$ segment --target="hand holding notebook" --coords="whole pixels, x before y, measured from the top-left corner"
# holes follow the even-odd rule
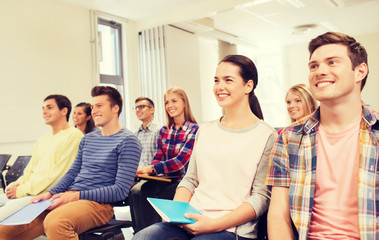
[[[191,219],[185,217],[185,214],[188,213],[201,214],[199,211],[194,208],[187,202],[182,202],[170,200],[153,198],[147,198],[148,201],[162,218],[164,221],[176,223],[195,223],[195,220]]]

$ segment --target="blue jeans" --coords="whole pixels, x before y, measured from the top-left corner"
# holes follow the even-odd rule
[[[235,234],[231,232],[225,231],[215,233],[205,234],[197,236],[188,233],[184,230],[180,228],[173,224],[166,222],[160,222],[162,223],[157,223],[150,226],[136,233],[132,239],[133,240],[236,240]],[[247,238],[238,237],[239,240],[251,240]]]

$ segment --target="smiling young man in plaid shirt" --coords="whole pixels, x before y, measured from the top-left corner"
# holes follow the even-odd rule
[[[320,107],[313,114],[300,120],[282,131],[271,154],[266,184],[272,186],[272,195],[268,218],[268,231],[270,240],[281,239],[294,239],[297,233],[300,239],[379,239],[378,224],[379,200],[378,154],[379,148],[379,114],[361,102],[361,91],[364,87],[368,72],[367,57],[366,50],[353,38],[344,34],[328,32],[312,40],[309,45],[310,56],[309,65],[309,82],[311,90],[316,99],[320,101]],[[296,231],[291,227],[293,221]]]

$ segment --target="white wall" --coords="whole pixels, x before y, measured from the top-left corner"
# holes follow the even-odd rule
[[[91,74],[91,58],[89,10],[59,3],[54,1],[44,0],[29,1],[25,0],[17,0],[15,1],[3,1],[0,10],[0,28],[2,32],[0,40],[0,50],[1,54],[0,63],[1,68],[0,75],[2,92],[0,98],[2,105],[0,131],[0,153],[30,154],[34,143],[37,138],[51,129],[43,124],[41,107],[44,99],[47,95],[55,93],[67,95],[74,105],[80,101],[90,101],[90,89],[92,85]]]
[[[202,108],[201,103],[202,103],[200,91],[201,87],[200,77],[199,54],[199,46],[198,39],[195,35],[167,25],[165,39],[166,37],[166,54],[167,68],[168,88],[177,87],[184,89],[189,99],[190,105],[195,118],[198,122],[202,122]]]
[[[199,59],[198,61],[200,69],[200,81],[201,87],[200,91],[201,97],[202,122],[207,122],[222,117],[222,110],[219,106],[213,93],[214,78],[216,69],[219,61],[219,56],[218,41],[204,38],[198,38],[199,48]]]
[[[379,47],[377,43],[379,42],[379,33],[376,34],[360,36],[352,36],[365,47],[368,53],[368,62],[370,70],[367,80],[366,84],[362,92],[362,97],[363,101],[371,105],[374,109],[379,109],[379,98],[378,94],[379,84]],[[287,90],[291,86],[298,83],[304,83],[308,84],[308,63],[309,55],[306,42],[306,44],[296,45],[285,48],[285,64],[288,86]]]
[[[44,99],[47,95],[56,93],[66,95],[71,101],[73,106],[82,101],[91,101],[90,90],[98,82],[93,64],[94,56],[91,40],[91,33],[90,10],[56,1],[44,0],[15,0],[2,2],[0,10],[0,28],[2,32],[0,39],[0,83],[1,88],[0,101],[2,105],[0,121],[0,153],[6,153],[16,155],[31,154],[33,146],[37,138],[52,130],[43,123],[41,107]],[[125,60],[127,87],[127,98],[135,99],[139,92],[138,75],[138,57],[136,24],[129,21],[125,32],[128,39],[127,49],[128,53]],[[134,113],[128,105],[127,117]]]
[[[366,49],[368,53],[368,57],[369,73],[365,86],[362,92],[362,100],[366,103],[371,105],[374,109],[379,110],[379,96],[378,92],[379,86],[379,44],[378,46],[379,38],[379,33],[375,34],[362,36],[357,37],[356,39],[361,42],[361,43]]]

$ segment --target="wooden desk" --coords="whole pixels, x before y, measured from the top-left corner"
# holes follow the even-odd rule
[[[169,177],[161,176],[154,176],[146,174],[136,174],[136,178],[151,180],[161,181],[168,182],[172,182],[172,181]]]

